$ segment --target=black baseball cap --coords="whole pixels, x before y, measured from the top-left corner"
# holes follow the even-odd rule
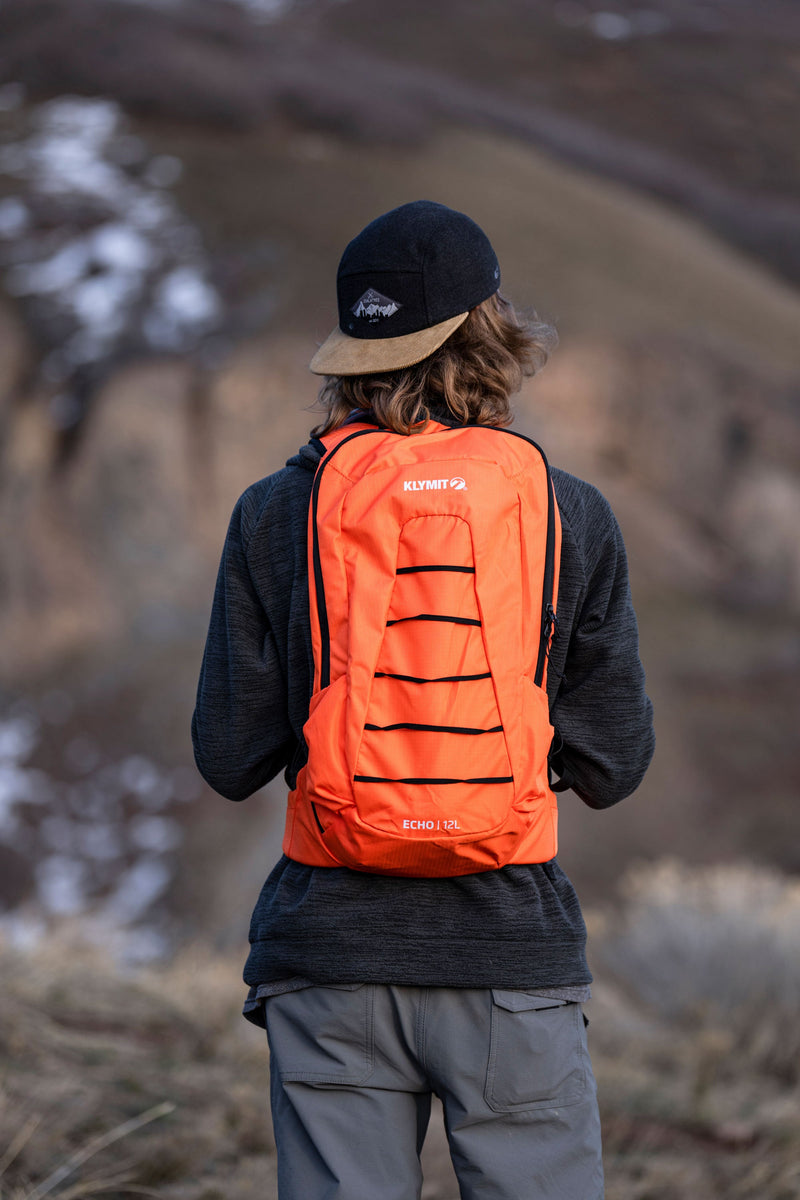
[[[496,255],[485,233],[469,216],[432,201],[415,201],[394,209],[371,222],[346,247],[337,272],[339,324],[311,360],[310,371],[323,375],[355,375],[398,369],[418,363],[436,350],[468,316],[470,310],[494,294],[500,286],[500,271]]]

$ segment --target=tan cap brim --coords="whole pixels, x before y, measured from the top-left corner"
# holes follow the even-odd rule
[[[378,339],[359,339],[348,336],[337,327],[320,347],[309,364],[312,372],[320,375],[339,376],[370,374],[384,371],[401,369],[416,364],[434,352],[462,324],[469,314],[465,312],[418,332],[392,338]]]

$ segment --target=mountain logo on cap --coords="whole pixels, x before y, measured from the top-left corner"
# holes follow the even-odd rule
[[[351,310],[356,317],[366,319],[370,324],[375,323],[391,316],[402,306],[395,301],[379,293],[374,288],[369,288],[359,299]]]

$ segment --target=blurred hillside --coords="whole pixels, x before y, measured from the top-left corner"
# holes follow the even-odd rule
[[[505,294],[556,322],[563,342],[544,374],[518,400],[518,427],[544,443],[552,462],[593,480],[610,498],[626,535],[660,747],[638,798],[602,815],[564,799],[562,863],[586,896],[612,887],[625,861],[668,851],[701,863],[745,854],[793,872],[800,868],[796,731],[800,593],[800,412],[800,220],[796,131],[800,33],[793,5],[665,2],[652,9],[569,2],[369,9],[359,1],[260,8],[221,0],[154,6],[107,0],[6,0],[0,9],[0,236],[5,293],[0,309],[3,452],[0,529],[3,552],[2,665],[5,693],[0,751],[0,864],[7,915],[21,937],[50,915],[94,911],[141,934],[131,952],[146,957],[190,931],[241,945],[250,908],[278,849],[283,783],[235,808],[200,787],[192,771],[188,729],[219,552],[233,502],[251,481],[277,468],[308,436],[316,387],[305,363],[335,322],[334,271],[343,245],[377,212],[425,196],[468,211],[488,232],[501,258]]]
[[[265,120],[286,120],[367,143],[417,143],[443,124],[457,123],[512,134],[589,169],[656,194],[686,209],[796,281],[800,273],[799,155],[796,138],[798,10],[791,0],[661,0],[647,8],[626,0],[502,0],[489,6],[470,0],[445,0],[434,7],[417,0],[376,10],[362,0],[169,0],[6,0],[0,19],[3,75],[41,96],[72,92],[115,96],[131,111],[233,129],[262,128]]]

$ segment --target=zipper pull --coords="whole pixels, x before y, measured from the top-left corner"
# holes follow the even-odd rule
[[[543,636],[548,645],[552,641],[556,640],[558,633],[558,618],[553,607],[552,603],[548,603],[545,610],[545,617],[543,627]]]

